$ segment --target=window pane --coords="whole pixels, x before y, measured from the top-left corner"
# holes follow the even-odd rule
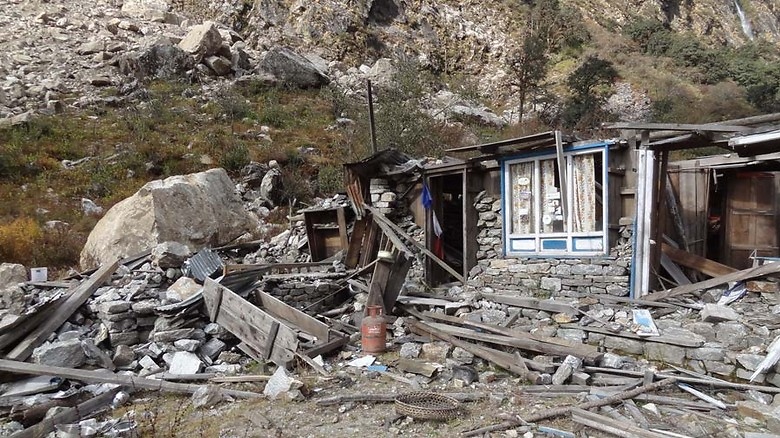
[[[573,163],[573,232],[588,232],[601,231],[602,225],[602,203],[601,184],[596,179],[597,174],[601,177],[601,157],[599,153],[598,161],[594,154],[578,155],[572,157]],[[599,172],[595,171],[598,164]]]
[[[540,162],[541,168],[541,232],[545,233],[562,232],[566,231],[564,225],[562,206],[563,201],[560,188],[560,183],[557,163],[554,158],[549,160],[544,160]]]
[[[533,187],[533,173],[534,163],[531,162],[515,164],[510,166],[511,202],[511,234],[529,234],[534,233]]]

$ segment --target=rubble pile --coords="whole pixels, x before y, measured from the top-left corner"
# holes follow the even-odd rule
[[[163,241],[142,252],[59,281],[27,281],[27,268],[3,264],[0,269],[4,308],[0,320],[0,371],[57,377],[57,381],[25,379],[0,387],[8,415],[4,430],[35,427],[51,431],[52,424],[31,418],[29,405],[56,398],[64,390],[80,395],[66,404],[82,419],[94,405],[108,410],[120,393],[146,389],[193,394],[193,406],[211,406],[229,399],[261,397],[299,402],[314,398],[323,404],[393,401],[398,394],[343,394],[333,381],[390,379],[400,387],[466,401],[484,400],[506,407],[509,398],[589,397],[582,403],[537,413],[522,421],[513,419],[463,432],[467,437],[507,429],[522,431],[538,430],[527,424],[562,415],[597,429],[621,415],[630,428],[652,423],[657,430],[691,433],[686,423],[707,431],[717,430],[709,421],[683,421],[695,411],[733,418],[734,431],[780,432],[780,411],[773,395],[780,393],[780,304],[777,300],[779,265],[769,264],[634,300],[607,289],[626,281],[626,255],[621,250],[601,263],[545,259],[524,262],[498,259],[480,264],[463,283],[429,288],[424,281],[423,262],[444,263],[422,245],[424,235],[407,205],[408,180],[377,177],[366,186],[374,206],[364,205],[359,219],[351,196],[338,195],[289,214],[289,227],[270,239],[233,241],[216,247],[193,250],[187,242]],[[274,165],[246,168],[234,202],[277,209],[265,196],[255,193]],[[476,199],[482,248],[497,251],[489,230],[500,229],[500,202],[482,193]],[[383,351],[368,353],[361,342],[361,332],[368,309],[384,309]],[[317,392],[294,373],[305,374],[308,367],[324,377]],[[238,391],[224,384],[264,385],[265,391]],[[71,380],[99,384],[95,392],[64,383]],[[82,426],[112,429],[123,423],[86,424]],[[641,404],[641,409],[626,402],[619,411],[608,405],[627,400]],[[629,251],[630,230],[624,230],[622,247]],[[274,375],[253,375],[251,369],[266,372],[273,363]],[[176,180],[196,186],[197,177]],[[554,277],[565,270],[568,280]]]

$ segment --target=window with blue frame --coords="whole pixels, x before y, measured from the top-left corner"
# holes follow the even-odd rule
[[[606,254],[607,248],[607,174],[606,159],[608,144],[601,143],[565,148],[561,162],[554,151],[510,158],[502,161],[502,184],[504,220],[504,249],[507,256],[538,255],[562,255],[593,256]]]

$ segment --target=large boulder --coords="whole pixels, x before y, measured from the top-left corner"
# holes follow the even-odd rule
[[[10,286],[27,281],[27,271],[24,265],[11,263],[0,263],[0,289],[6,286]]]
[[[126,75],[133,76],[141,80],[148,78],[172,79],[182,77],[195,66],[195,60],[182,49],[168,42],[153,45],[143,50],[123,55],[119,60],[119,67],[121,72]]]
[[[217,54],[221,49],[223,42],[222,36],[213,22],[206,22],[204,24],[193,26],[186,35],[179,43],[179,47],[186,52],[201,58]]]
[[[314,88],[329,84],[329,78],[309,60],[287,48],[283,47],[277,47],[268,51],[263,57],[260,62],[260,69],[275,76],[280,82],[301,88]]]
[[[89,236],[81,255],[81,265],[86,268],[92,267],[147,250],[165,242],[179,242],[194,251],[202,248],[226,243],[256,228],[256,219],[244,208],[231,180],[223,169],[212,169],[206,172],[176,176],[147,183],[137,193],[113,206],[97,224]]]

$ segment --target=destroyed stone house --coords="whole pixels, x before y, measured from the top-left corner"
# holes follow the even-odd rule
[[[458,281],[475,288],[488,288],[497,293],[577,297],[587,293],[638,298],[654,291],[667,289],[759,265],[766,259],[778,257],[778,209],[780,205],[780,135],[773,123],[780,119],[776,114],[704,125],[617,123],[607,127],[621,134],[613,139],[578,141],[556,130],[513,139],[446,150],[448,157],[421,163],[393,150],[384,150],[361,162],[347,165],[348,194],[356,206],[371,202],[388,216],[394,214],[394,208],[404,208],[425,231],[425,247],[446,263],[427,256],[423,264],[426,281],[431,286]],[[704,147],[713,155],[672,161],[675,152]]]

